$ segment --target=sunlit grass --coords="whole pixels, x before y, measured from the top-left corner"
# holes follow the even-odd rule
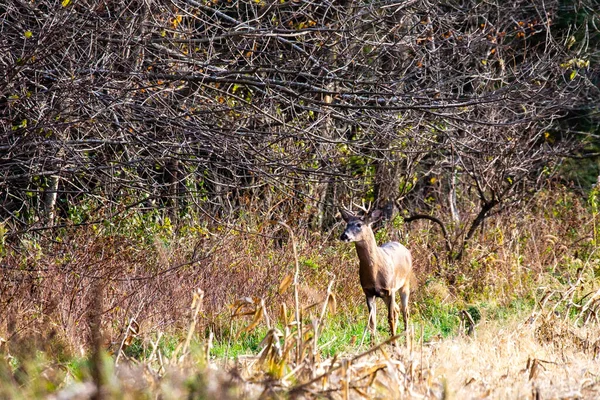
[[[145,230],[137,232],[139,242],[128,237],[74,235],[48,250],[33,242],[24,243],[23,259],[9,259],[16,265],[40,265],[45,274],[29,276],[32,290],[13,293],[24,307],[19,310],[24,333],[0,344],[0,398],[42,398],[66,391],[95,391],[87,322],[90,305],[89,272],[107,275],[104,309],[104,369],[108,374],[108,393],[125,393],[124,398],[255,397],[271,390],[280,395],[323,391],[328,395],[343,397],[345,392],[361,390],[380,397],[438,396],[446,391],[458,398],[471,397],[511,398],[530,395],[535,384],[544,393],[580,393],[591,398],[583,382],[593,389],[598,385],[597,370],[590,362],[598,359],[597,319],[600,303],[596,296],[600,255],[584,240],[571,247],[572,226],[558,220],[541,218],[529,225],[509,225],[503,220],[471,252],[471,259],[456,265],[435,264],[428,258],[436,244],[432,231],[422,226],[412,237],[418,283],[411,292],[409,342],[399,320],[397,347],[386,345],[371,352],[371,334],[364,334],[368,318],[353,248],[332,242],[318,242],[306,236],[299,239],[299,284],[280,287],[295,267],[289,244],[277,249],[267,239],[241,235],[226,235],[206,245],[207,258],[197,265],[176,267],[192,256],[192,238],[160,236],[155,243]],[[378,298],[376,344],[389,339],[386,307]],[[190,311],[190,302],[200,287],[206,290],[201,312]],[[134,311],[140,325],[138,332],[126,341],[124,333]],[[293,289],[298,291],[303,339],[299,342]],[[240,298],[249,308],[232,319],[233,303]],[[139,283],[137,277],[166,270],[170,273]],[[356,390],[343,386],[346,375],[352,377]],[[321,375],[327,377],[317,383],[310,381]],[[331,296],[327,296],[328,283],[332,282]],[[372,379],[373,388],[364,385]]]

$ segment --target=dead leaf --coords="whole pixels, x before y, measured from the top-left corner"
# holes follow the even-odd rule
[[[289,287],[293,281],[293,275],[291,274],[289,274],[285,276],[281,282],[278,290],[279,294],[283,294]]]

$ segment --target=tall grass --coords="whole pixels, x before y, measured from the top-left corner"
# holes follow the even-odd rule
[[[474,332],[467,334],[466,330],[443,340],[439,337],[426,340],[422,330],[408,332],[414,337],[409,346],[391,346],[388,339],[372,347],[359,348],[354,342],[351,348],[328,354],[327,349],[331,342],[325,331],[338,333],[339,319],[327,317],[326,310],[333,298],[326,295],[314,314],[307,311],[310,305],[300,304],[304,317],[298,322],[292,309],[267,323],[267,330],[254,327],[257,314],[268,321],[263,301],[244,301],[252,318],[245,320],[238,331],[261,338],[258,347],[246,355],[239,354],[235,359],[215,358],[212,337],[202,338],[195,328],[201,314],[203,295],[201,291],[194,293],[187,317],[187,332],[172,344],[162,336],[141,338],[135,328],[128,332],[120,344],[121,358],[101,353],[99,358],[73,360],[62,364],[49,358],[51,354],[37,350],[29,359],[6,357],[0,365],[2,382],[0,398],[31,398],[56,393],[57,398],[87,398],[98,393],[110,398],[145,398],[158,396],[162,398],[250,398],[291,396],[347,398],[398,397],[418,398],[479,397],[502,398],[558,397],[592,398],[600,393],[600,334],[597,317],[600,306],[600,284],[588,273],[580,272],[576,282],[539,289],[534,309],[521,310],[503,319],[480,319]],[[132,353],[133,342],[145,350]],[[95,378],[99,370],[104,379]]]
[[[188,223],[174,227],[166,216],[138,217],[109,226],[68,229],[48,235],[2,239],[2,263],[4,270],[0,298],[2,310],[0,333],[2,397],[39,396],[72,389],[91,394],[99,386],[108,388],[106,394],[126,392],[131,396],[212,395],[239,397],[284,393],[314,394],[403,396],[412,393],[438,397],[466,391],[523,394],[500,390],[503,379],[529,391],[535,376],[554,369],[548,358],[566,349],[583,364],[597,356],[598,339],[590,327],[597,327],[599,258],[594,242],[595,215],[574,195],[566,191],[558,196],[544,193],[518,215],[491,217],[460,263],[448,264],[438,255],[445,250],[436,228],[423,221],[396,229],[384,226],[377,235],[406,242],[413,252],[418,285],[411,296],[412,348],[359,347],[367,318],[353,248],[331,240],[336,234],[322,236],[300,229],[281,237],[281,226],[241,220],[235,227]],[[506,373],[486,380],[485,365],[508,363],[507,356],[533,377],[522,382],[520,372],[507,367]],[[466,371],[451,373],[454,364],[470,362],[479,369],[469,377]],[[390,334],[380,325],[377,339],[384,342]],[[474,350],[481,351],[481,361],[464,358]],[[505,341],[508,350],[499,349],[494,337]]]

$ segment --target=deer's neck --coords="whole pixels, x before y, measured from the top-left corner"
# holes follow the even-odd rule
[[[360,262],[360,269],[363,271],[367,269],[371,271],[375,274],[379,264],[379,253],[377,244],[375,238],[373,234],[372,234],[364,240],[359,242],[355,242],[356,249]]]

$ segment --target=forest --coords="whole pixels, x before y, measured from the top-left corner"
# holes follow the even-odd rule
[[[598,398],[600,394],[600,8],[596,0],[369,0],[125,0],[5,0],[0,6],[0,398],[102,399],[191,398]],[[369,314],[359,279],[359,261],[354,245],[341,242],[345,212],[360,214],[375,210],[383,217],[372,225],[377,244],[398,240],[412,252],[414,278],[411,286],[409,327],[391,338],[380,299],[375,334],[368,333]]]

